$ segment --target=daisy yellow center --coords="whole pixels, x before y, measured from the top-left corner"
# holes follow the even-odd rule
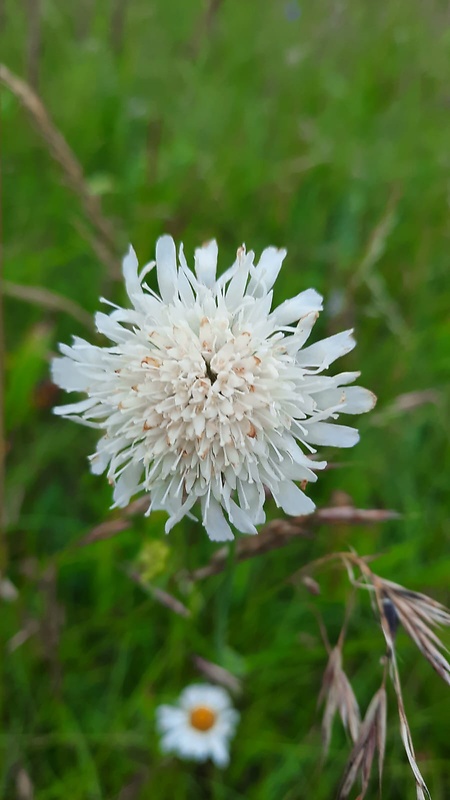
[[[210,730],[216,722],[216,713],[206,706],[197,706],[190,711],[190,722],[192,727],[203,732]]]

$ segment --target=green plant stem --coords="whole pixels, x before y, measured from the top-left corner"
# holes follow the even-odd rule
[[[216,599],[216,623],[215,632],[216,650],[219,664],[222,662],[227,643],[229,614],[231,603],[232,588],[235,565],[235,560],[236,540],[229,543],[227,562],[226,566]]]

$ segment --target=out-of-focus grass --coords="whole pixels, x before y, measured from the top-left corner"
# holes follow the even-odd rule
[[[175,584],[173,574],[203,564],[215,550],[201,530],[180,524],[167,540],[167,563],[155,583],[177,593],[193,612],[187,621],[156,604],[125,573],[144,545],[163,538],[163,514],[134,521],[131,531],[81,549],[70,546],[107,515],[111,491],[104,480],[88,475],[86,457],[94,448],[95,434],[52,417],[46,380],[49,358],[58,341],[89,333],[69,316],[13,299],[6,300],[7,387],[7,527],[10,577],[19,589],[17,602],[1,605],[2,662],[1,797],[25,799],[16,786],[21,769],[30,775],[36,800],[116,800],[200,797],[293,800],[333,797],[348,747],[336,726],[328,765],[319,768],[320,739],[316,699],[326,658],[308,597],[284,581],[297,567],[333,549],[354,547],[361,553],[384,552],[378,572],[449,603],[448,441],[449,241],[448,91],[450,40],[448,9],[444,3],[395,0],[390,3],[235,3],[223,1],[211,17],[200,2],[47,2],[42,2],[38,85],[47,107],[84,166],[89,184],[116,225],[118,250],[132,240],[142,261],[153,257],[155,239],[163,230],[183,238],[187,249],[215,235],[224,267],[242,240],[257,251],[269,243],[287,247],[290,253],[276,290],[276,301],[314,285],[328,301],[316,335],[355,325],[359,348],[345,360],[347,369],[362,368],[363,382],[380,396],[376,412],[359,422],[362,442],[352,452],[330,454],[342,467],[326,473],[311,491],[316,502],[326,504],[337,488],[349,494],[359,506],[397,508],[403,518],[378,528],[322,528],[315,538],[237,567],[228,601],[223,575],[189,588]],[[93,312],[100,294],[123,301],[121,284],[113,282],[79,229],[90,225],[16,98],[2,91],[5,280],[52,289]],[[226,773],[160,757],[154,730],[154,708],[198,677],[191,663],[192,652],[218,662],[243,677],[242,718]],[[448,725],[449,692],[401,632],[399,648],[406,704],[420,761],[435,800],[450,796]],[[346,665],[364,709],[380,682],[382,639],[367,599],[362,597],[349,631]],[[18,75],[26,75],[30,36],[35,36],[23,6],[7,0],[2,14],[1,57]],[[395,700],[391,697],[388,751],[383,797],[395,799],[415,792],[396,729]],[[345,594],[333,571],[323,582],[323,595],[316,600],[332,638],[339,634]],[[433,400],[404,412],[394,404],[400,394],[432,388]],[[4,645],[21,630],[30,636],[12,651]]]

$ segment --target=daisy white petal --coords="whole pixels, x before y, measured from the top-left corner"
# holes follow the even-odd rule
[[[183,691],[176,706],[163,705],[156,709],[156,724],[161,736],[161,749],[165,752],[171,752],[184,759],[202,762],[210,758],[218,767],[225,767],[229,762],[229,741],[234,735],[239,719],[239,713],[232,708],[229,695],[223,688],[207,684],[194,684]]]

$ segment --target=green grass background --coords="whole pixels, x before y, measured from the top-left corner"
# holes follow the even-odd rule
[[[24,77],[31,71],[49,112],[83,164],[89,184],[114,222],[118,253],[132,240],[142,263],[153,257],[156,238],[164,231],[184,240],[186,251],[214,235],[219,241],[222,269],[243,241],[257,252],[272,243],[290,251],[276,288],[276,302],[312,285],[325,295],[326,307],[314,336],[354,326],[359,346],[339,367],[362,370],[364,383],[379,396],[377,411],[360,420],[361,443],[351,451],[326,454],[341,466],[325,473],[309,492],[320,506],[330,503],[336,490],[349,494],[357,506],[397,509],[402,519],[374,527],[321,527],[313,537],[236,567],[233,577],[216,576],[192,587],[174,577],[183,569],[203,565],[217,549],[200,527],[182,523],[166,538],[163,533],[164,514],[134,520],[130,531],[80,549],[73,545],[95,525],[109,517],[110,489],[104,479],[89,475],[86,457],[95,447],[96,433],[52,416],[46,382],[50,356],[73,334],[94,336],[66,313],[6,298],[7,574],[20,591],[16,602],[2,602],[0,619],[1,661],[0,796],[6,800],[153,800],[207,798],[218,800],[327,800],[334,797],[350,746],[336,722],[329,759],[320,765],[320,715],[315,706],[326,659],[313,609],[320,609],[332,643],[338,636],[348,592],[348,580],[333,570],[319,576],[323,594],[316,599],[288,583],[289,576],[308,561],[340,548],[381,554],[376,571],[449,604],[448,440],[450,179],[449,125],[450,23],[448,4],[437,0],[282,2],[216,2],[207,7],[198,0],[42,1],[39,16],[41,48],[36,67],[30,67],[31,5],[8,0],[2,4],[1,54],[8,67]],[[5,88],[2,95],[4,278],[20,285],[44,287],[74,300],[90,313],[97,309],[100,293],[122,303],[125,293],[94,254],[85,232],[91,225],[27,113]],[[222,665],[242,678],[241,719],[226,772],[161,756],[154,727],[155,706],[174,700],[187,683],[201,678],[190,660],[194,652]],[[449,691],[401,630],[397,640],[406,706],[421,767],[435,800],[450,798]],[[364,592],[351,619],[344,662],[364,712],[381,679],[382,636]],[[416,796],[400,740],[394,695],[390,692],[387,757],[382,797],[391,800]],[[182,598],[193,614],[184,620],[156,603],[125,574],[145,553],[154,564],[152,582]],[[394,404],[399,394],[434,389],[433,401],[402,412]],[[369,797],[378,796],[375,775]],[[10,639],[25,631],[23,644]]]

